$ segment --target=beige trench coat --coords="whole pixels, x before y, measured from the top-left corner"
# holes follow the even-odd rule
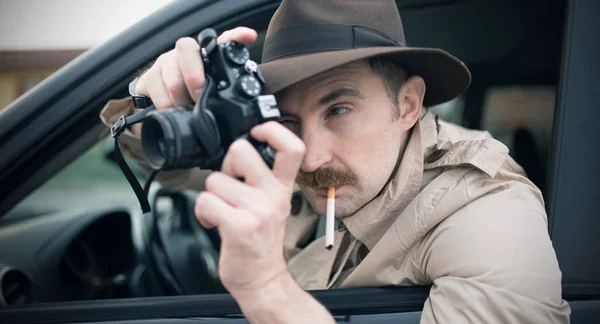
[[[522,168],[509,156],[507,147],[486,132],[469,130],[436,119],[434,115],[424,110],[414,129],[397,173],[381,194],[350,217],[346,218],[336,233],[334,249],[329,251],[324,248],[324,236],[312,241],[318,220],[307,202],[303,200],[299,213],[289,217],[286,227],[285,254],[290,272],[302,287],[309,290],[337,288],[427,284],[433,286],[422,313],[422,323],[569,323],[570,307],[561,297],[561,274],[547,229],[547,217],[541,192],[524,175]],[[209,172],[195,169],[162,173],[156,179],[170,188],[203,189],[203,181]],[[109,127],[122,114],[132,111],[131,100],[125,99],[110,101],[100,114],[103,121]],[[138,138],[126,131],[119,140],[125,151],[142,166],[147,168]]]

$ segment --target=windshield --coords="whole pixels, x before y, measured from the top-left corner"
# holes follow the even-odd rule
[[[25,217],[33,217],[59,211],[82,208],[93,208],[97,206],[105,206],[121,204],[136,206],[138,202],[132,190],[117,163],[109,157],[112,152],[113,142],[112,138],[108,138],[99,142],[60,171],[29,195],[4,216],[2,220],[21,219]],[[141,176],[134,163],[128,163],[140,180]]]

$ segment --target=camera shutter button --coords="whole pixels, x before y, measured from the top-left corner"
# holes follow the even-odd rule
[[[240,92],[244,95],[252,98],[258,96],[262,92],[262,87],[258,80],[254,76],[250,75],[244,75],[238,79],[237,83],[237,87]]]

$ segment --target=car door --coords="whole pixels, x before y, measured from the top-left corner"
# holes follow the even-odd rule
[[[98,113],[107,100],[128,96],[127,85],[139,68],[171,48],[177,38],[188,35],[193,36],[206,26],[222,31],[242,24],[263,31],[279,2],[264,0],[181,1],[169,5],[102,46],[81,56],[10,107],[0,117],[0,215],[4,214],[35,188],[95,143],[105,127],[97,120]],[[600,3],[592,0],[568,1],[559,93],[556,111],[549,188],[548,206],[550,229],[564,276],[564,296],[570,303],[573,310],[572,319],[574,323],[600,322],[600,220],[596,213],[600,208],[597,185],[600,181],[600,128],[595,125],[599,118],[600,92],[596,91],[600,83],[600,73],[588,73],[600,70],[600,40],[594,31],[600,30],[600,23],[595,18],[600,11]],[[180,296],[32,304],[0,309],[0,323],[184,323],[195,321],[222,323],[245,322],[234,300],[227,294]],[[310,292],[342,322],[365,323],[418,323],[420,312],[428,295],[429,287],[383,287]],[[260,58],[259,45],[251,55]]]
[[[594,323],[600,321],[600,216],[600,190],[597,185],[600,181],[600,130],[596,122],[600,117],[600,59],[600,38],[597,34],[600,29],[600,22],[595,18],[600,11],[600,3],[592,0],[569,1],[566,12],[565,37],[554,127],[553,146],[549,176],[548,196],[549,228],[563,276],[563,293],[571,302],[573,323]]]

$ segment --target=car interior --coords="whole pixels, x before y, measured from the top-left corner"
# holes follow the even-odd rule
[[[105,80],[104,92],[94,94],[89,98],[49,93],[54,79],[14,104],[23,106],[35,101],[34,94],[55,105],[65,102],[65,115],[45,140],[30,144],[38,149],[19,155],[14,166],[4,165],[11,176],[2,175],[2,181],[24,181],[17,189],[9,192],[7,187],[0,188],[0,196],[7,198],[0,206],[0,308],[38,303],[226,293],[219,281],[217,267],[220,242],[218,232],[202,228],[195,219],[193,209],[196,192],[190,190],[172,191],[153,183],[149,195],[153,212],[142,215],[137,199],[115,161],[114,141],[97,117],[106,100],[127,97],[127,85],[137,70],[171,48],[177,38],[188,35],[195,37],[202,26],[194,21],[202,15],[189,16],[170,26],[159,20],[158,13],[133,28],[154,26],[152,38],[137,47],[137,55],[126,53],[131,61],[121,67],[125,72],[113,78],[108,69],[89,70],[96,75],[94,82]],[[472,74],[471,87],[455,100],[429,108],[442,118],[468,128],[485,129],[509,147],[511,155],[524,169],[531,180],[546,194],[556,105],[562,59],[566,0],[499,0],[487,1],[465,0],[397,0],[408,45],[443,48],[465,62]],[[276,1],[251,8],[242,8],[233,15],[212,17],[221,20],[213,25],[218,32],[240,25],[255,28],[259,33],[259,40],[249,47],[252,59],[259,61],[269,18],[276,8]],[[54,78],[63,81],[71,76],[69,69],[80,68],[79,62],[101,58],[111,45],[143,34],[131,31],[122,35],[112,43],[84,55],[68,65]],[[142,185],[148,176],[128,160]],[[118,69],[122,61],[115,61],[112,72]],[[80,83],[80,91],[84,91],[88,83]],[[82,111],[70,114],[77,106]]]

